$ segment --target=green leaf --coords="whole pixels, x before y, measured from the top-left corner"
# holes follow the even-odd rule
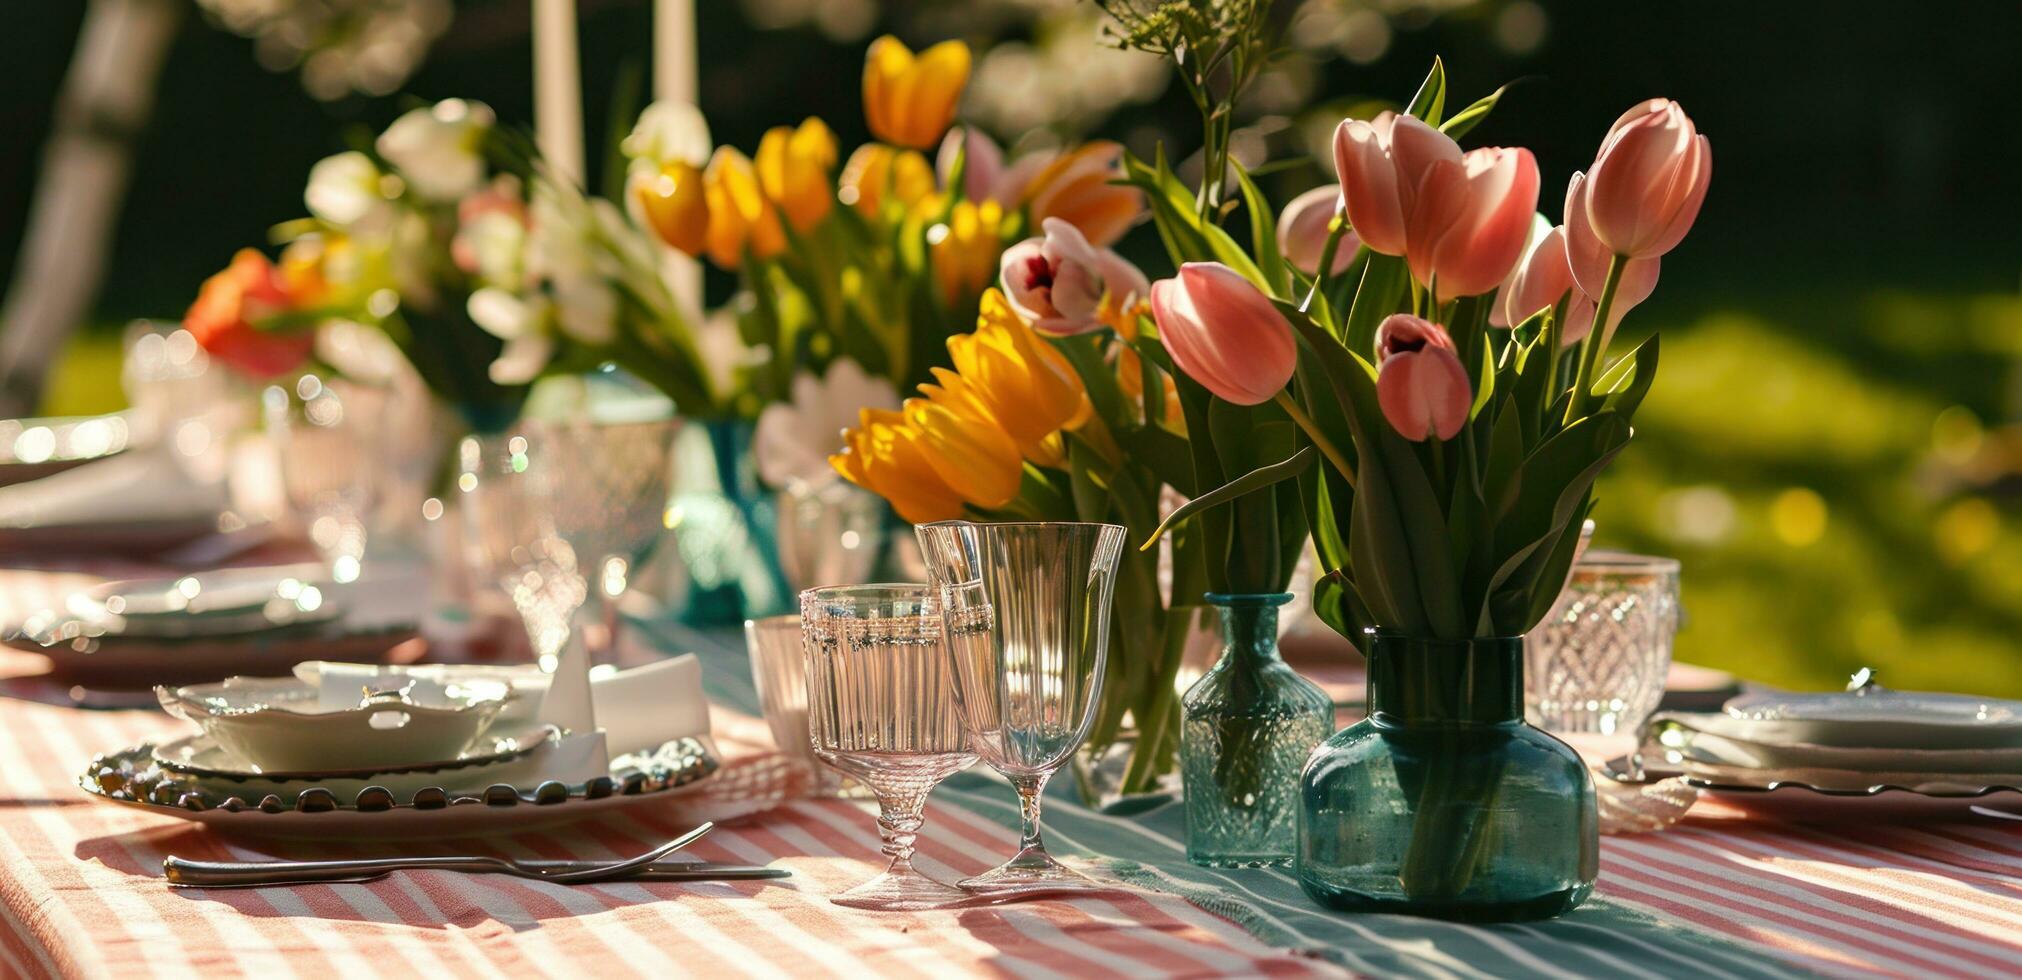
[[[1509,90],[1509,85],[1505,84],[1490,94],[1476,101],[1459,112],[1439,126],[1440,130],[1456,140],[1460,139],[1488,117],[1498,104],[1500,99]]]
[[[1276,219],[1267,199],[1255,183],[1247,169],[1233,160],[1231,164],[1238,178],[1246,209],[1249,213],[1253,252],[1266,281],[1266,288],[1281,296],[1291,297],[1293,285],[1289,267],[1278,248],[1275,224]]]
[[[1371,254],[1364,268],[1363,275],[1339,335],[1350,351],[1359,356],[1372,356],[1377,328],[1383,319],[1398,311],[1409,288],[1409,270],[1403,257]]]
[[[1634,374],[1603,389],[1610,392],[1603,403],[1602,410],[1612,410],[1630,420],[1654,382],[1657,370],[1659,347],[1659,336],[1653,335],[1617,363],[1616,369],[1628,364]]]
[[[1140,550],[1148,549],[1173,525],[1191,515],[1249,493],[1297,476],[1311,463],[1315,453],[1311,447],[1303,447],[1288,459],[1256,469],[1229,483],[1193,498],[1169,514],[1148,539],[1140,546]]]
[[[1147,425],[1127,431],[1117,431],[1115,436],[1130,458],[1145,465],[1160,481],[1171,486],[1183,495],[1193,496],[1197,489],[1188,440],[1161,426]]]
[[[1430,71],[1406,109],[1406,114],[1412,115],[1433,126],[1439,126],[1445,103],[1446,87],[1446,73],[1441,59],[1436,56]]]

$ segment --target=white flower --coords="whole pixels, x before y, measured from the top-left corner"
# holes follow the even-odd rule
[[[411,110],[395,121],[379,138],[376,145],[379,154],[396,167],[407,184],[422,198],[440,202],[453,201],[476,189],[485,179],[486,168],[482,152],[482,141],[494,120],[493,112],[482,103],[449,98],[430,107]]]
[[[502,289],[485,288],[473,292],[468,301],[467,310],[473,321],[486,331],[505,341],[504,348],[488,369],[491,380],[502,385],[528,384],[544,371],[554,351],[554,342],[546,331],[551,309],[545,296],[522,297]]]
[[[635,161],[650,164],[655,171],[667,163],[682,161],[699,168],[705,165],[714,147],[705,117],[693,104],[677,101],[658,101],[645,108],[632,131],[621,144],[622,153]]]
[[[305,204],[312,215],[337,228],[366,233],[380,229],[389,218],[391,204],[381,192],[383,175],[375,163],[362,152],[349,151],[322,159],[312,166],[304,195]]]
[[[896,409],[900,403],[890,382],[869,376],[854,360],[838,358],[821,379],[806,371],[794,377],[791,403],[776,403],[762,410],[752,442],[760,476],[771,486],[784,487],[796,481],[820,482],[834,476],[827,457],[843,448],[842,430],[856,424],[862,408]]]
[[[537,182],[531,209],[531,247],[528,272],[545,280],[554,299],[556,324],[567,337],[599,347],[615,341],[617,334],[618,297],[607,277],[607,268],[613,261],[599,233],[595,211],[573,196],[566,196],[546,181]]]

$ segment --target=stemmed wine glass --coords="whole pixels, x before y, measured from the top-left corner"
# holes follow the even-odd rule
[[[968,897],[964,892],[919,873],[911,864],[926,797],[937,782],[975,763],[955,707],[939,601],[928,585],[887,584],[810,589],[800,596],[808,707],[808,736],[818,759],[869,786],[880,806],[878,825],[890,866],[880,875],[830,899],[846,907],[881,910],[915,910],[941,907]]]
[[[918,526],[917,533],[942,605],[955,678],[955,695],[971,745],[981,758],[1010,781],[1021,799],[1022,832],[1019,853],[997,868],[959,883],[965,889],[990,892],[1043,891],[1101,886],[1048,856],[1039,831],[1044,784],[1087,738],[1095,718],[1105,668],[1114,578],[1126,529],[1116,525],[1088,523],[1021,523],[981,524],[953,521]]]
[[[664,529],[672,442],[679,420],[604,422],[586,419],[523,421],[512,433],[468,438],[463,445],[459,487],[466,495],[471,567],[512,596],[543,666],[553,670],[571,638],[573,617],[594,589],[601,601],[605,625],[588,659],[609,661],[616,651],[617,601],[625,593],[628,571],[644,558]]]

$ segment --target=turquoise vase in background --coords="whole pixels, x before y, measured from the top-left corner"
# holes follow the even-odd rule
[[[795,600],[780,571],[774,498],[760,486],[751,452],[754,423],[741,419],[693,421],[676,440],[676,490],[667,518],[687,581],[678,614],[681,623],[697,627],[734,626],[745,620],[792,611]]]
[[[1181,759],[1189,861],[1216,867],[1264,867],[1288,864],[1294,855],[1299,775],[1309,755],[1332,729],[1333,701],[1315,684],[1295,673],[1280,657],[1277,642],[1278,609],[1294,597],[1291,593],[1205,596],[1222,618],[1223,648],[1218,659],[1185,694],[1182,703]]]
[[[1523,721],[1523,637],[1436,641],[1371,630],[1367,641],[1369,718],[1328,738],[1312,757],[1301,779],[1296,874],[1307,895],[1323,906],[1346,911],[1402,913],[1476,922],[1538,920],[1567,912],[1587,899],[1598,872],[1598,826],[1594,789],[1587,767],[1573,748]]]

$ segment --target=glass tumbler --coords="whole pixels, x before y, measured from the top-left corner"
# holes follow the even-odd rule
[[[1527,637],[1526,692],[1529,720],[1549,731],[1610,734],[1635,731],[1656,707],[1664,691],[1678,619],[1679,563],[1673,559],[1599,550],[1587,553],[1575,566],[1569,581],[1550,613]]]
[[[820,763],[814,754],[809,734],[808,705],[800,616],[791,614],[746,621],[744,627],[755,687],[763,715],[781,753],[799,762],[813,774],[815,781],[810,795],[829,796],[838,794],[843,783],[834,770]]]
[[[812,589],[800,594],[810,737],[814,754],[823,762],[869,786],[880,806],[878,825],[889,865],[881,875],[831,898],[836,905],[875,910],[913,910],[934,908],[966,898],[966,893],[918,872],[912,862],[926,798],[936,783],[976,762],[956,709],[939,601],[927,585],[889,584]]]
[[[960,883],[965,888],[983,891],[1051,891],[1102,886],[1056,862],[1045,850],[1040,827],[1043,790],[1050,777],[1086,741],[1097,714],[1107,654],[1112,594],[1125,528],[1115,525],[1088,523],[973,523],[959,521],[922,525],[916,531],[944,606],[961,716],[977,754],[1011,783],[1019,797],[1022,827],[1019,852],[998,868]]]

